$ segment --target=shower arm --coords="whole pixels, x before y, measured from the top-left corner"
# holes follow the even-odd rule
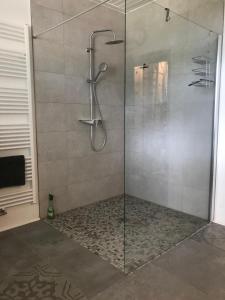
[[[90,8],[78,14],[77,14],[66,20],[57,24],[57,25],[51,27],[38,33],[33,35],[34,40],[35,39],[51,31],[56,29],[61,26],[75,19],[80,17],[81,16],[86,14],[98,7],[103,5],[108,2],[112,0],[106,0],[102,2],[93,6]]]
[[[97,33],[111,32],[113,35],[113,39],[116,40],[116,35],[114,31],[110,29],[104,29],[102,30],[98,30],[94,31],[90,34],[89,41],[89,48],[87,48],[87,52],[89,53],[90,73],[90,77],[88,81],[90,83],[94,83],[94,65],[93,67],[94,61],[94,41],[95,35],[99,34]]]
[[[94,49],[94,39],[95,35],[99,33],[110,32],[113,34],[113,39],[116,40],[116,35],[114,31],[110,29],[105,29],[101,30],[97,30],[92,32],[89,39],[89,48],[87,48],[88,53],[89,51],[93,51]]]

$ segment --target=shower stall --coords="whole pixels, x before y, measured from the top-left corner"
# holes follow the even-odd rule
[[[214,133],[216,121],[216,75],[218,71],[217,56],[221,46],[219,35],[223,19],[213,22],[213,10],[222,12],[223,2],[219,0],[212,6],[187,4],[184,11],[180,11],[180,6],[168,1],[124,1],[79,1],[72,0],[62,1],[63,6],[41,4],[33,0],[31,9],[34,38],[34,60],[39,180],[40,215],[46,219],[48,193],[53,193],[55,200],[56,218],[48,223],[119,269],[127,273],[150,261],[193,234],[209,222],[212,198]],[[210,8],[212,19],[204,20],[205,10]]]

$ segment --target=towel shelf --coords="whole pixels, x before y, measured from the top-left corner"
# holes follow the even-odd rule
[[[196,75],[200,77],[198,80],[195,80],[193,81],[189,84],[187,85],[190,87],[194,86],[197,87],[209,88],[214,87],[215,83],[215,81],[211,79],[212,75],[211,70],[212,66],[211,68],[212,63],[210,58],[205,56],[195,56],[197,57],[193,57],[192,60],[195,64],[201,65],[201,67],[192,69],[192,72]]]

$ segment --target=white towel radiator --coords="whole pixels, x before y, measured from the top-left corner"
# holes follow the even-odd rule
[[[33,204],[37,203],[37,169],[35,127],[34,121],[33,82],[32,47],[30,27],[26,24],[24,28],[8,24],[0,23],[0,157],[15,155],[25,155],[26,182],[25,186],[19,187],[13,187],[0,189],[0,210],[5,212],[9,208],[25,204]]]

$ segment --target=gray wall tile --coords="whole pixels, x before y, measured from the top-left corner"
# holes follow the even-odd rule
[[[67,135],[61,132],[48,132],[46,133],[39,133],[37,142],[38,146],[38,161],[41,162],[45,162],[52,161],[61,160],[65,159],[67,152]]]
[[[34,4],[40,5],[51,9],[53,10],[57,10],[62,12],[62,8],[63,8],[62,4],[62,0],[31,0],[31,4],[33,5]],[[32,12],[33,14],[33,9]]]
[[[62,13],[55,10],[50,9],[43,6],[37,5],[36,4],[32,2],[32,22],[33,30],[34,34],[38,33],[47,29],[63,21],[63,15]],[[63,27],[60,27],[56,29],[43,35],[42,36],[41,38],[55,41],[59,43],[63,43]]]
[[[65,76],[65,98],[66,102],[71,103],[88,104],[89,102],[89,87],[87,82],[84,77],[82,77],[78,75],[79,76]]]
[[[36,71],[35,74],[35,88],[36,94],[35,94],[37,103],[38,102],[56,102],[63,103],[65,100],[65,93],[64,88],[65,82],[65,78],[63,74],[50,73],[46,72],[42,72]]]
[[[87,127],[83,128],[81,128],[81,130],[68,131],[66,134],[67,142],[67,152],[68,158],[72,158],[79,157],[81,158],[92,154],[92,150],[90,145],[89,134],[89,128]]]
[[[40,190],[49,190],[50,193],[53,188],[59,188],[59,184],[62,187],[67,185],[67,176],[68,162],[65,158],[65,160],[52,161],[39,163],[39,184]]]
[[[37,131],[40,132],[49,132],[66,131],[67,127],[67,113],[66,108],[68,107],[64,104],[58,103],[37,103],[36,107],[37,121]]]
[[[90,180],[81,183],[77,183],[69,186],[68,189],[71,206],[73,208],[80,206],[86,205],[91,203],[109,198],[118,195],[123,194],[123,173],[117,173],[119,174],[104,177],[100,179],[96,178],[90,178]]]
[[[216,59],[217,35],[206,30],[186,20],[175,14],[171,15],[171,22],[165,22],[165,12],[159,3],[189,17],[193,16],[197,23],[213,28],[215,24],[212,16],[215,12],[219,16],[218,9],[221,9],[221,0],[207,1],[202,4],[198,1],[159,1],[154,4],[148,5],[134,13],[127,15],[127,75],[126,98],[126,122],[125,126],[126,148],[126,192],[149,201],[207,219],[209,202],[209,184],[210,176],[212,119],[213,113],[214,89],[191,88],[187,85],[194,79],[192,70],[196,67],[192,62],[192,57],[199,55],[209,55],[213,63]],[[166,86],[156,81],[157,74],[154,70],[155,62],[168,61],[168,82]],[[137,74],[135,67],[148,62],[149,68]],[[210,16],[209,19],[200,18],[204,15]],[[217,25],[220,25],[222,18],[217,20]],[[210,6],[213,12],[207,12]],[[149,30],[149,28],[159,28],[156,30]],[[199,20],[195,19],[199,14]]]
[[[106,176],[117,174],[123,172],[123,152],[116,152],[114,153],[102,154],[95,157],[92,155],[82,158],[69,159],[68,172],[68,179],[70,185],[77,182],[84,182],[90,180],[93,178],[103,178]]]
[[[62,45],[62,44],[53,43],[50,41],[45,40],[41,39],[37,39],[35,40],[34,41],[34,66],[35,70],[39,71],[64,74],[64,49]]]
[[[40,196],[41,217],[46,216],[48,200],[48,193],[52,192],[55,196],[55,207],[57,212],[65,211],[83,205],[108,198],[123,193],[123,179],[124,121],[123,116],[124,112],[123,103],[124,88],[123,87],[124,45],[116,47],[105,46],[105,42],[112,37],[109,33],[104,35],[96,38],[96,68],[103,60],[109,64],[109,69],[98,86],[97,90],[107,128],[108,140],[105,149],[99,153],[94,153],[91,149],[89,137],[89,127],[80,123],[79,119],[90,119],[89,92],[89,86],[87,82],[89,75],[89,62],[86,49],[89,45],[89,35],[94,30],[104,28],[111,28],[117,31],[120,38],[123,34],[124,26],[124,16],[105,7],[64,25],[59,29],[34,40],[35,82],[36,109],[37,121],[37,137],[39,164]],[[35,32],[44,29],[70,17],[93,5],[93,3],[86,1],[62,0],[54,3],[50,0],[32,0],[32,21]],[[100,129],[96,136],[96,143],[101,144],[103,136]]]

